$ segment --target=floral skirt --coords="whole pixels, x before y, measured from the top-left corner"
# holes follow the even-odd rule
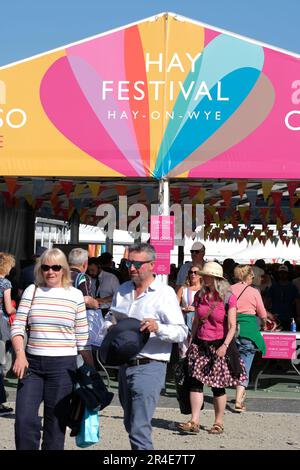
[[[209,342],[200,340],[200,341],[191,344],[187,352],[188,368],[189,376],[194,378],[208,386],[218,388],[224,388],[238,385],[247,379],[247,376],[243,360],[240,358],[233,339],[233,346],[223,358],[217,356],[216,351],[220,346],[224,340]],[[233,359],[236,360],[238,367],[232,366],[233,362]]]

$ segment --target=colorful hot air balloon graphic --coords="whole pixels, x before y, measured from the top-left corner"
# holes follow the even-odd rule
[[[294,177],[295,168],[300,170],[298,155],[300,133],[287,128],[285,117],[290,110],[292,84],[299,78],[299,59],[243,39],[211,29],[171,14],[165,14],[122,29],[89,39],[23,63],[0,73],[0,77],[14,93],[16,103],[14,107],[25,111],[27,119],[23,129],[18,129],[18,141],[14,129],[7,129],[2,155],[11,158],[12,152],[19,167],[17,174],[42,175],[64,175],[150,177],[159,179],[167,177],[251,178]],[[11,165],[3,157],[4,175],[12,172]],[[16,88],[16,74],[23,79],[21,88]],[[288,169],[284,163],[286,153],[292,163]],[[52,163],[48,169],[43,163],[45,158]],[[22,148],[15,145],[22,141]],[[25,160],[30,155],[31,161]]]

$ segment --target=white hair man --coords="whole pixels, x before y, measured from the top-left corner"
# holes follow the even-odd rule
[[[98,304],[97,300],[92,297],[91,292],[91,281],[89,277],[86,272],[88,265],[88,254],[87,250],[80,248],[75,248],[70,251],[68,256],[69,266],[70,264],[71,275],[73,286],[77,288],[82,291],[84,297],[86,308],[96,309],[98,308]]]

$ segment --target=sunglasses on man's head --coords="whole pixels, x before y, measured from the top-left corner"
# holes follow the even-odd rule
[[[55,265],[49,266],[51,265],[42,264],[41,266],[41,270],[44,272],[46,272],[50,270],[50,269],[55,272],[59,272],[62,268],[62,266],[60,265]]]
[[[152,262],[152,260],[142,261],[133,261],[127,260],[126,259],[125,264],[128,269],[130,269],[132,265],[137,269],[140,269],[143,264],[147,263]]]

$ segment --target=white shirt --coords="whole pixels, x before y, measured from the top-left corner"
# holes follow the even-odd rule
[[[120,284],[118,278],[113,274],[102,270],[98,276],[99,282],[99,286],[95,294],[95,297],[99,297],[101,298],[115,295],[119,288]],[[101,303],[100,308],[108,308],[110,307],[110,303],[105,303],[107,304],[102,304]]]
[[[118,321],[126,317],[135,318],[139,320],[146,318],[153,318],[157,322],[158,328],[157,332],[151,333],[148,341],[137,357],[144,357],[164,361],[169,361],[172,347],[172,343],[182,342],[186,339],[188,331],[174,290],[169,286],[163,284],[156,278],[145,291],[134,299],[135,287],[132,280],[122,284],[113,299],[110,311],[106,316],[104,327],[107,328]]]

